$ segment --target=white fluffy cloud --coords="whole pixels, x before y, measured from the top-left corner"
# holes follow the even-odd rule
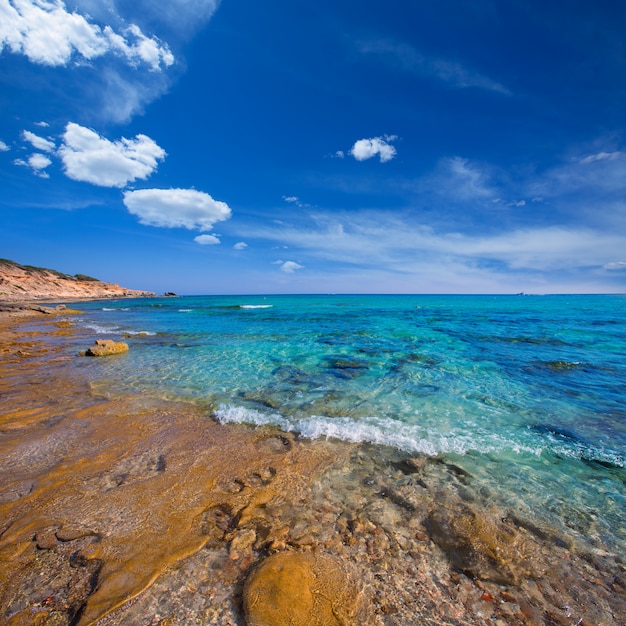
[[[220,239],[216,236],[211,234],[204,234],[198,236],[194,238],[194,241],[202,245],[215,245],[221,243]]]
[[[350,152],[356,160],[361,161],[369,159],[378,155],[381,162],[387,162],[394,158],[396,154],[396,149],[389,142],[398,138],[393,136],[378,137],[365,139],[361,139],[355,142]]]
[[[72,179],[106,187],[123,187],[129,183],[138,179],[145,179],[155,171],[159,163],[166,155],[165,151],[150,138],[141,134],[132,139],[123,138],[114,142],[105,139],[92,130],[73,123],[68,123],[63,138],[63,142],[58,152],[62,160],[67,176]]]
[[[52,162],[48,156],[40,153],[33,153],[26,161],[22,159],[15,159],[14,164],[27,167],[31,169],[33,173],[43,178],[48,178],[49,176],[45,170]]]
[[[44,155],[39,153],[34,153],[29,157],[28,162],[29,166],[34,170],[39,171],[44,169],[48,167],[51,163],[51,159]]]
[[[243,250],[247,248],[249,246],[244,242],[239,242],[235,244],[234,244],[233,248],[237,250]]]
[[[5,141],[0,140],[0,152],[5,152],[10,150],[9,146],[4,142]]]
[[[62,0],[0,0],[0,52],[5,47],[15,54],[23,54],[33,63],[54,66],[65,65],[77,57],[88,61],[109,53],[118,54],[130,65],[146,64],[153,70],[172,65],[175,59],[168,47],[156,38],[144,35],[140,28],[133,24],[126,26],[121,32],[115,32],[110,25],[99,26],[77,12],[70,12]]]
[[[22,135],[23,139],[31,144],[35,149],[40,150],[46,152],[53,152],[56,146],[53,141],[43,138],[29,131],[23,130]]]
[[[282,272],[289,273],[293,273],[298,270],[303,268],[304,266],[297,263],[293,261],[287,261],[283,263],[282,263],[280,268]]]
[[[214,200],[209,194],[192,189],[143,189],[124,192],[124,203],[130,213],[138,217],[141,224],[159,227],[195,229],[203,231],[211,230],[215,223],[227,220],[231,217],[232,212],[226,203]],[[210,240],[211,236],[197,243],[217,243]]]

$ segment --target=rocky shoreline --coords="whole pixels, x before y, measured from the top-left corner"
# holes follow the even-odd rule
[[[0,392],[3,398],[0,435],[0,622],[10,624],[77,624],[174,626],[195,623],[238,626],[290,623],[266,612],[267,597],[281,597],[278,609],[292,616],[297,608],[304,623],[328,626],[495,625],[499,626],[580,625],[620,626],[626,616],[626,570],[623,559],[511,510],[502,510],[461,458],[409,456],[393,449],[337,441],[305,440],[273,429],[217,424],[209,408],[139,396],[120,396],[103,381],[95,386],[79,374],[82,366],[98,367],[99,362],[78,358],[74,346],[85,342],[63,315],[40,324],[9,320],[0,325]]]

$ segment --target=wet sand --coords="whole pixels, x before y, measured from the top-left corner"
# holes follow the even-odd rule
[[[80,376],[79,361],[68,339],[76,336],[69,317],[0,320],[0,624],[163,624],[232,624],[261,623],[255,615],[244,616],[246,584],[268,556],[287,552],[311,555],[313,576],[319,577],[322,565],[332,582],[322,592],[312,587],[312,597],[323,594],[334,608],[309,623],[399,625],[422,624],[578,624],[615,626],[626,623],[626,579],[623,558],[512,511],[500,509],[459,458],[409,457],[391,449],[332,441],[308,441],[273,430],[218,424],[211,417],[211,408],[141,396],[120,396],[104,382],[92,386]],[[278,575],[262,587],[294,603]]]

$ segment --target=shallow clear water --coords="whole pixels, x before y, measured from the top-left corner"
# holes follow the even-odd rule
[[[525,512],[581,536],[581,540],[619,552],[626,546],[623,518],[626,501],[624,458],[626,446],[626,296],[231,296],[167,298],[84,304],[78,324],[104,338],[124,339],[132,346],[129,354],[111,359],[81,360],[80,367],[96,380],[106,380],[122,390],[144,391],[206,403],[220,421],[270,424],[314,438],[327,436],[392,446],[408,453],[451,454],[500,505]]]

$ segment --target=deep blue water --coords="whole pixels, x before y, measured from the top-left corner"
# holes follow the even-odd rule
[[[112,359],[81,360],[81,368],[95,380],[106,380],[122,390],[143,391],[205,403],[219,420],[274,425],[313,438],[328,436],[391,446],[412,453],[456,455],[505,506],[523,507],[567,525],[615,548],[626,546],[623,521],[626,499],[624,460],[626,447],[626,296],[205,296],[84,303],[78,324],[101,337],[120,339],[125,333],[132,350],[126,355]]]

